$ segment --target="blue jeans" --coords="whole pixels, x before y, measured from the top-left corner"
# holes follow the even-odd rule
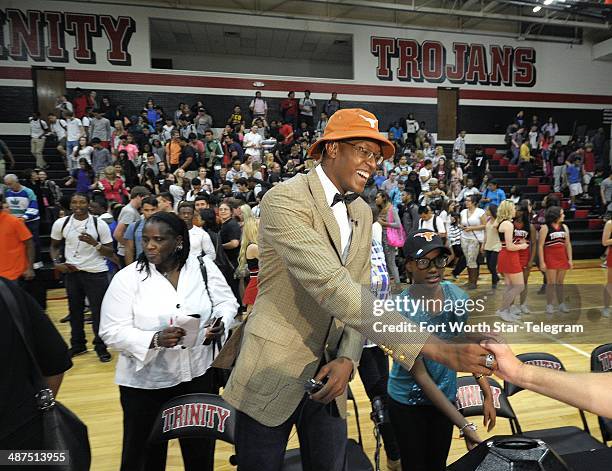
[[[313,401],[305,395],[300,404],[286,422],[276,427],[268,427],[238,410],[235,443],[239,471],[282,471],[285,451],[292,427],[296,424],[300,445],[300,452],[303,471],[344,471],[346,467],[347,422],[339,416],[335,403],[326,405]]]
[[[77,147],[78,145],[78,140],[76,141],[67,141],[66,144],[66,152],[67,152],[66,156],[67,170],[69,171],[77,167],[73,163],[72,155],[73,149]]]

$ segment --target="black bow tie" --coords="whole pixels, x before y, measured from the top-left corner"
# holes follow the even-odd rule
[[[343,202],[347,205],[348,205],[357,199],[360,195],[357,193],[349,193],[342,195],[340,193],[336,193],[334,196],[331,206],[332,208],[336,203]]]

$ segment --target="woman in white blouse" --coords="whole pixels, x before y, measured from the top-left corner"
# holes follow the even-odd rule
[[[202,257],[208,283],[204,282],[199,258],[189,257],[190,237],[185,223],[174,213],[159,212],[150,217],[145,224],[142,236],[143,252],[136,261],[116,274],[107,291],[102,305],[100,335],[109,346],[121,352],[116,366],[116,382],[119,386],[121,403],[123,410],[123,447],[121,471],[144,469],[148,471],[165,470],[167,444],[147,445],[147,439],[162,404],[173,397],[191,393],[217,393],[210,367],[213,359],[213,345],[202,345],[205,339],[217,339],[226,336],[237,312],[238,304],[223,276],[209,257]],[[185,470],[214,470],[214,442],[206,439],[180,439]],[[183,328],[185,322],[195,317],[198,321],[193,328]],[[214,328],[209,327],[216,319],[220,319]]]

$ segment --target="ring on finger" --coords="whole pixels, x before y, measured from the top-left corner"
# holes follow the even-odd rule
[[[493,369],[494,364],[495,360],[495,356],[492,354],[490,353],[486,355],[485,360],[485,367],[489,369]]]

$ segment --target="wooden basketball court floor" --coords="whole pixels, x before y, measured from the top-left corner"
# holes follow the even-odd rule
[[[122,444],[122,414],[117,387],[114,383],[114,368],[117,354],[113,354],[113,362],[104,364],[99,362],[94,352],[74,358],[74,367],[66,373],[58,398],[77,414],[88,425],[93,458],[91,471],[114,471],[119,469]],[[526,390],[510,400],[524,430],[532,430],[569,425],[582,426],[576,409]],[[547,352],[557,355],[569,371],[588,371],[590,367],[590,352],[599,344],[612,342],[612,319],[597,318],[597,336],[584,343],[578,338],[570,342],[566,339],[557,342],[545,340],[541,343],[529,344],[522,343],[513,345],[514,353],[537,352]],[[375,444],[372,424],[369,418],[370,404],[358,376],[351,384],[357,402],[366,453],[373,460]],[[600,260],[576,261],[574,270],[568,273],[566,280],[567,284],[605,284],[606,270],[599,266]],[[48,313],[66,340],[69,340],[69,324],[60,324],[59,319],[68,313],[64,290],[51,290],[48,295],[50,299]],[[543,313],[544,297],[535,293],[541,281],[541,274],[534,269],[529,282],[530,286],[529,302],[535,317]],[[217,442],[215,470],[231,470],[235,468],[229,464],[229,458],[233,453],[233,447],[228,444]],[[169,442],[169,449],[167,469],[174,471],[183,469],[178,442]],[[452,463],[467,451],[455,428],[448,464]],[[498,418],[497,427],[489,434],[480,425],[479,430],[481,438],[502,434],[511,434],[507,419]],[[587,413],[587,419],[592,433],[597,439],[602,440],[595,415]],[[348,418],[349,436],[356,438],[355,416],[352,412]],[[298,447],[297,434],[292,434],[288,448]],[[488,286],[490,278],[486,273],[481,276],[481,286]],[[592,307],[602,307],[601,298],[590,300]],[[384,451],[381,460],[381,469],[386,469]],[[88,340],[92,338],[90,327],[86,325]],[[482,425],[481,418],[474,417],[475,424]]]

